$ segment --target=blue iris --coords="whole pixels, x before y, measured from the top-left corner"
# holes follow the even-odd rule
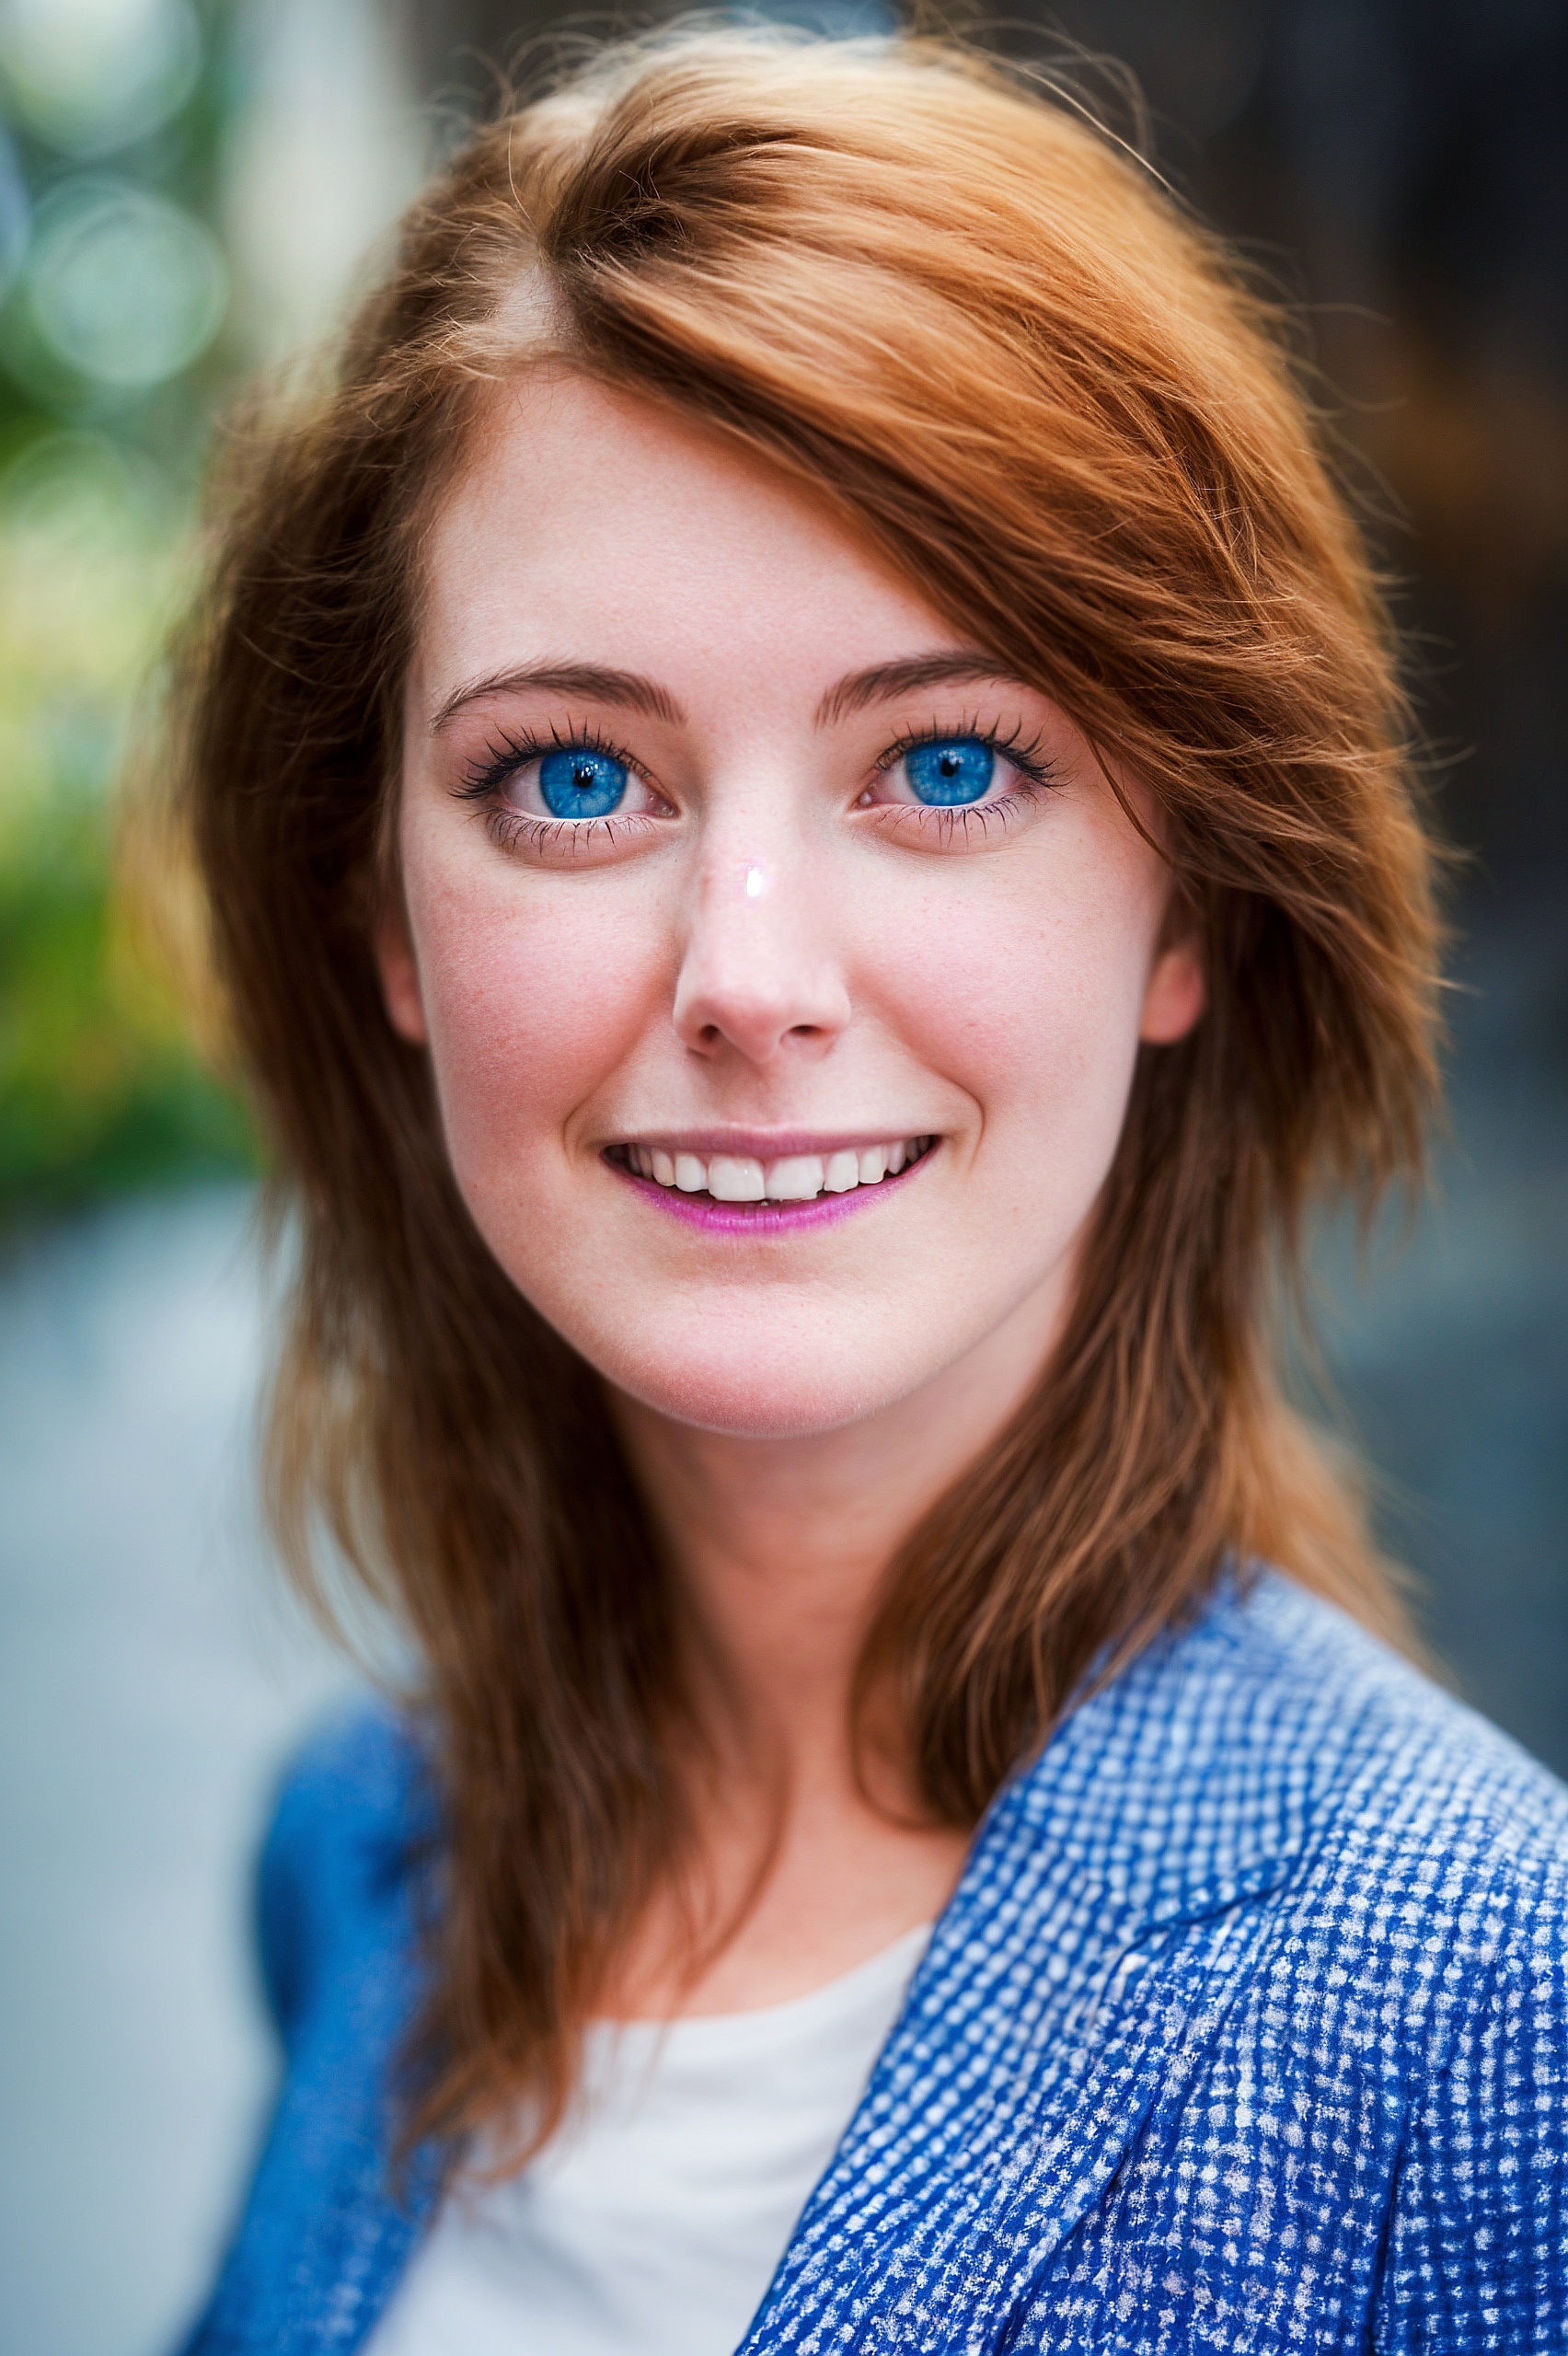
[[[564,819],[601,817],[614,811],[625,796],[628,774],[625,764],[604,753],[585,747],[572,747],[545,754],[539,761],[539,788],[544,803],[554,816]]]
[[[904,757],[907,778],[918,800],[927,804],[952,806],[977,802],[992,782],[996,759],[991,746],[975,737],[958,737],[924,743],[908,749]]]

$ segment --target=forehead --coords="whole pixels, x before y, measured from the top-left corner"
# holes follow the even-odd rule
[[[424,690],[438,696],[458,677],[539,658],[570,657],[657,672],[704,670],[752,657],[837,676],[853,667],[952,643],[953,629],[818,499],[715,433],[562,368],[549,367],[498,392],[478,423],[468,459],[435,515],[430,537],[418,666]]]

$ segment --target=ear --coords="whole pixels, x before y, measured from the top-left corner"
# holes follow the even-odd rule
[[[1146,989],[1139,1029],[1140,1039],[1150,1044],[1174,1044],[1193,1030],[1205,1009],[1207,991],[1199,936],[1194,931],[1163,949],[1155,960]]]
[[[429,1038],[416,960],[400,894],[389,895],[374,925],[373,942],[386,1011],[394,1030],[409,1044],[426,1046]]]

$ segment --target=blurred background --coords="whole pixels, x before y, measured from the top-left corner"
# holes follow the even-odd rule
[[[199,2295],[251,2151],[273,2068],[250,1977],[247,1877],[273,1776],[299,1729],[342,1693],[348,1674],[281,1593],[258,1530],[248,1461],[266,1289],[251,1231],[255,1157],[243,1112],[208,1074],[112,889],[116,777],[160,641],[188,580],[188,536],[211,418],[236,381],[309,344],[369,266],[389,221],[523,42],[561,19],[494,0],[0,0],[0,2346],[17,2356],[154,2356]],[[1366,1282],[1338,1233],[1320,1242],[1325,1343],[1345,1411],[1380,1475],[1379,1515],[1390,1547],[1416,1568],[1430,1640],[1458,1688],[1558,1771],[1568,1773],[1568,17],[1560,0],[1090,0],[974,29],[1010,54],[1046,57],[1064,39],[1131,69],[1166,174],[1293,294],[1378,497],[1447,837],[1471,854],[1457,893],[1451,1131],[1410,1243],[1377,1253]],[[886,29],[881,0],[803,0],[777,13],[831,35]],[[1104,71],[1093,84],[1127,121],[1126,82]]]

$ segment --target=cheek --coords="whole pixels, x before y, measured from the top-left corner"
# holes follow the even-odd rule
[[[1140,889],[1142,879],[1085,862],[1089,872],[1068,876],[1055,862],[1045,877],[1020,874],[1016,884],[967,906],[955,895],[900,947],[888,943],[884,967],[893,983],[897,1020],[911,1045],[974,1100],[982,1116],[975,1151],[1038,1212],[1042,1182],[1058,1176],[1074,1195],[1097,1187],[1115,1149],[1136,1060],[1144,991],[1159,911],[1158,897]]]
[[[477,891],[460,878],[436,875],[409,899],[447,1147],[459,1185],[484,1226],[488,1209],[519,1200],[518,1179],[526,1168],[532,1188],[545,1180],[573,1113],[633,1049],[663,977],[656,944],[634,909],[589,892],[528,893],[527,878],[506,875]]]

